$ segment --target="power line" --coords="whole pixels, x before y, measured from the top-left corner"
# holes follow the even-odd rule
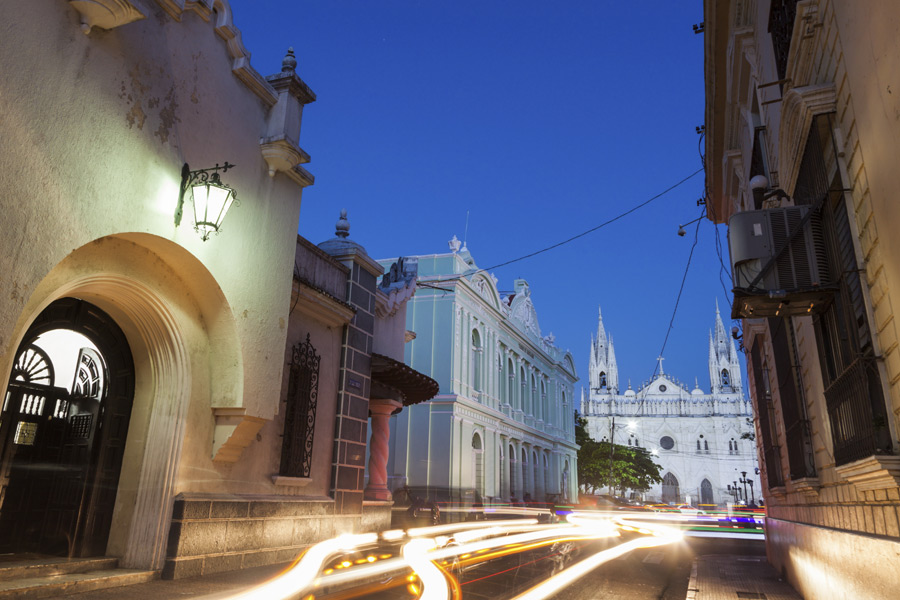
[[[479,269],[449,278],[436,280],[438,282],[445,282],[458,280],[476,273],[489,271],[527,259],[549,251],[569,243],[596,231],[625,217],[649,204],[685,183],[705,169],[701,168],[643,202],[612,218],[598,225],[559,242],[533,252],[489,267]],[[423,283],[418,283],[424,287],[434,287],[427,286]]]

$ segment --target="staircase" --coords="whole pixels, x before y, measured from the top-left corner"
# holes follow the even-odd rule
[[[118,558],[93,558],[73,559],[50,557],[13,557],[9,556],[0,561],[0,599],[23,599],[57,597],[72,594],[147,582],[159,577],[159,572],[117,568]]]

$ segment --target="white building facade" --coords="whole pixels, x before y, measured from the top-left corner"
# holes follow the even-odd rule
[[[406,364],[438,381],[441,391],[433,400],[410,408],[391,418],[388,476],[393,490],[405,485],[477,490],[485,499],[497,501],[526,500],[570,500],[577,497],[577,448],[574,437],[574,384],[577,378],[572,354],[554,346],[552,334],[542,337],[527,281],[515,280],[515,293],[499,294],[494,277],[478,270],[469,252],[454,239],[451,253],[417,257],[420,288],[407,306],[407,329],[416,331],[416,338],[406,345]]]
[[[586,418],[588,434],[595,440],[649,449],[660,468],[663,482],[652,487],[644,496],[646,500],[668,503],[717,504],[755,500],[758,496],[758,466],[754,442],[741,436],[752,430],[750,401],[743,393],[739,358],[734,342],[727,334],[717,307],[714,331],[710,331],[709,352],[710,393],[704,392],[696,382],[692,389],[664,371],[661,357],[657,375],[634,390],[629,382],[626,389],[621,389],[612,336],[607,334],[600,313],[596,333],[591,342],[589,371],[590,383],[588,395],[582,389],[581,414]]]

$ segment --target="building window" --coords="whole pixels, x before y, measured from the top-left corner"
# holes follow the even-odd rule
[[[727,369],[723,369],[721,373],[721,383],[724,388],[730,388],[730,378],[729,373]]]
[[[758,415],[764,461],[769,489],[783,485],[780,449],[775,443],[776,437],[774,408],[772,404],[767,366],[764,365],[762,357],[762,337],[757,337],[751,349],[751,362],[753,370],[755,389],[755,395],[757,402],[756,411]]]
[[[605,372],[601,372],[599,375],[598,382],[598,387],[599,389],[603,389],[607,388],[607,377]]]
[[[659,442],[660,447],[666,450],[671,450],[675,444],[673,439],[669,436],[663,436]]]
[[[484,492],[484,455],[481,437],[478,433],[474,433],[472,438],[473,468],[473,486],[479,495],[483,496]]]
[[[800,166],[794,199],[795,203],[821,206],[821,226],[826,242],[822,252],[826,255],[830,271],[837,276],[839,289],[828,309],[813,318],[825,388],[824,393],[831,426],[835,464],[842,465],[878,453],[893,453],[883,389],[866,308],[860,271],[841,180],[838,172],[829,179],[825,156],[835,154],[831,134],[833,114],[814,117]],[[801,452],[800,460],[806,459]]]
[[[482,382],[482,371],[483,349],[481,343],[480,336],[477,330],[472,330],[472,387],[475,392],[481,392],[483,387]]]
[[[310,474],[316,415],[320,357],[311,343],[307,333],[306,341],[295,346],[292,350],[292,358],[289,367],[289,380],[280,471],[280,475],[291,477],[309,477]]]
[[[770,7],[768,30],[772,39],[774,56],[779,79],[786,79],[788,57],[796,13],[796,7],[798,0],[773,0]]]

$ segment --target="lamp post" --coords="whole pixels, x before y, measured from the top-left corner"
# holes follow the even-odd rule
[[[738,480],[743,485],[744,499],[746,503],[747,495],[747,484],[748,480],[746,478],[747,471],[741,471],[742,477],[742,478]]]
[[[733,489],[735,490],[736,496],[736,502],[740,500],[740,490],[738,486],[738,482],[737,481],[733,481]]]
[[[755,498],[753,490],[753,481],[751,478],[748,482],[750,486],[750,498],[751,496],[750,503],[751,505],[755,505]]]
[[[737,489],[731,485],[727,485],[727,490],[732,496],[735,503],[737,502]]]
[[[201,234],[201,240],[206,241],[212,232],[218,233],[225,216],[232,204],[237,202],[235,190],[221,181],[218,170],[224,172],[235,166],[227,162],[221,168],[217,163],[213,168],[202,169],[191,171],[187,163],[183,165],[179,197],[175,215],[175,225],[180,225],[182,214],[185,194],[190,191],[194,214],[194,229]]]

